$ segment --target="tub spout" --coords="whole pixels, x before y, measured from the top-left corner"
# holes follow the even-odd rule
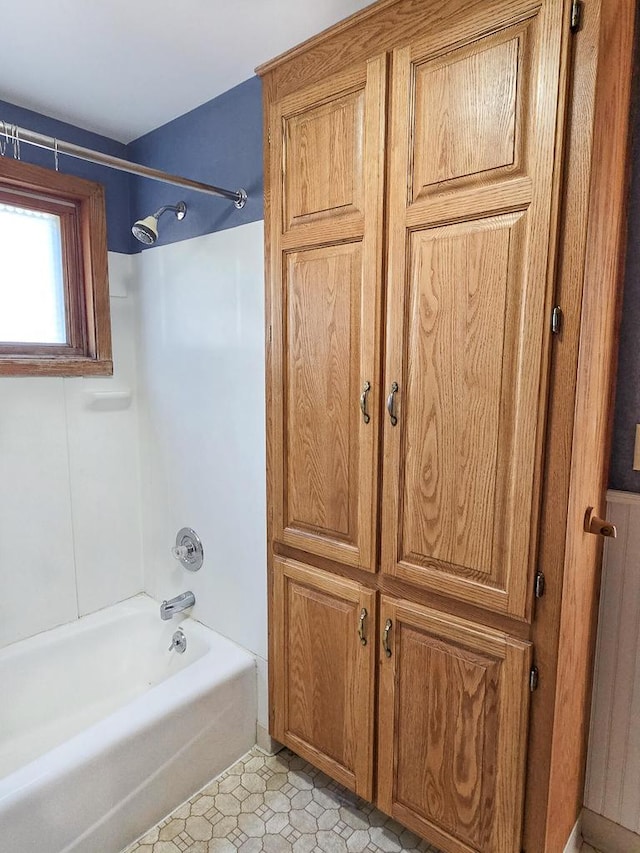
[[[195,604],[195,597],[192,591],[187,591],[169,600],[164,600],[160,607],[160,615],[163,620],[170,620],[174,614],[185,610]]]

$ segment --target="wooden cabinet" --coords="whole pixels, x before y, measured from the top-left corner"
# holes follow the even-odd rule
[[[277,455],[273,470],[274,536],[292,547],[368,570],[374,570],[377,499],[377,423],[370,418],[379,401],[379,336],[382,248],[382,188],[385,116],[385,57],[380,57],[271,105],[272,172],[283,176],[273,187],[277,225],[274,229],[270,273],[279,286],[273,292],[275,322],[270,331],[278,379],[272,386]],[[357,406],[362,396],[364,413]]]
[[[374,672],[376,640],[375,593],[359,584],[290,560],[274,560],[272,628],[275,642],[271,666],[275,687],[273,735],[339,781],[365,798],[372,797]]]
[[[378,778],[378,803],[384,811],[444,849],[462,853],[518,850],[520,841],[531,658],[531,645],[503,633],[411,603],[382,596],[380,622],[387,633],[380,659]]]
[[[624,234],[624,157],[631,72],[634,0],[584,0],[582,31],[572,27],[571,3],[561,0],[382,0],[261,69],[265,104],[265,212],[267,299],[267,421],[271,734],[448,853],[560,853],[573,826],[581,801],[599,550],[582,527],[586,506],[604,509],[609,393],[613,372],[619,269],[617,247]],[[550,323],[556,304],[562,309],[563,327]],[[529,692],[539,671],[540,689]]]
[[[545,353],[549,344],[553,288],[551,259],[557,227],[553,185],[563,4],[543,3],[534,9],[526,2],[484,4],[482,13],[470,9],[451,24],[437,28],[393,51],[388,203],[389,212],[385,391],[395,385],[396,427],[386,420],[384,436],[382,571],[457,598],[524,619],[530,600],[546,390]]]

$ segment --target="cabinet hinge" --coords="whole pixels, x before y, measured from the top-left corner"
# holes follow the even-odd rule
[[[268,131],[268,144],[271,145],[271,129],[269,126]]]
[[[530,671],[529,681],[530,691],[533,692],[537,689],[539,680],[539,672],[537,666],[533,665]]]
[[[571,17],[570,28],[572,33],[578,32],[582,27],[583,3],[579,0],[573,0],[571,8]]]
[[[272,324],[268,326],[267,336],[268,344],[272,344]]]
[[[563,314],[562,310],[559,306],[555,306],[552,311],[551,324],[551,328],[552,334],[556,335],[560,333],[562,329],[563,323]]]
[[[535,579],[534,590],[536,599],[542,598],[545,592],[545,583],[546,585],[545,577],[543,572],[540,571],[536,573]]]

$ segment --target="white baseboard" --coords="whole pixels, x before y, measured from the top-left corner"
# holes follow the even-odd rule
[[[640,835],[633,832],[585,808],[582,812],[582,834],[585,841],[603,853],[638,853],[640,849]]]

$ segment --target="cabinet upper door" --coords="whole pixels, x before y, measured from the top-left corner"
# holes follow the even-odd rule
[[[375,593],[356,583],[294,561],[275,558],[273,569],[273,596],[271,604],[271,628],[273,635],[273,656],[270,661],[273,719],[271,731],[276,738],[354,791],[366,798],[372,797],[374,672],[376,640]]]
[[[379,626],[385,633],[380,659],[378,767],[378,803],[385,812],[450,853],[520,853],[521,841],[531,646],[503,633],[404,601],[382,597]]]
[[[470,4],[454,23],[394,52],[392,78],[387,325],[385,392],[398,383],[392,402],[395,426],[387,416],[384,429],[382,568],[386,573],[493,610],[525,618],[535,547],[553,284],[555,212],[559,159],[555,143],[560,136],[563,3],[555,2],[487,2]]]
[[[296,548],[373,571],[374,567],[379,383],[379,354],[386,65],[382,56],[334,78],[284,98],[272,105],[270,115],[270,169],[274,177],[270,210],[269,237],[271,242],[270,297],[270,410],[272,443],[270,458],[272,529],[274,539]]]

